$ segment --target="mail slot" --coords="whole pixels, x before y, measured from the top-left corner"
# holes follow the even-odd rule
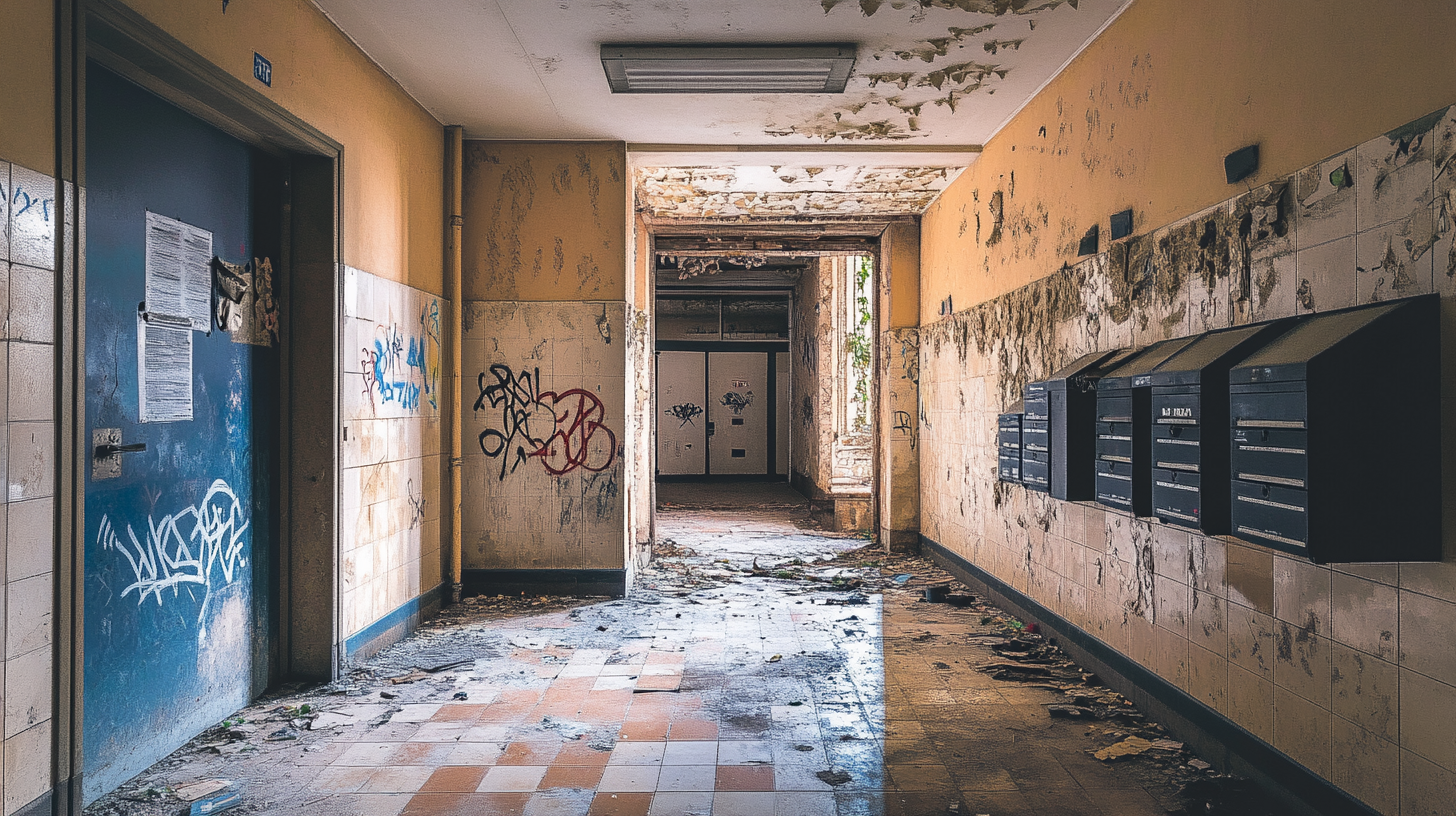
[[[1285,320],[1212,332],[1197,337],[1195,341],[1160,365],[1151,375],[1152,454],[1154,473],[1152,488],[1153,515],[1165,522],[1213,534],[1228,533],[1229,442],[1225,429],[1229,423],[1228,374],[1230,367],[1289,329],[1293,321]]]
[[[1246,540],[1307,557],[1318,563],[1439,560],[1441,505],[1438,300],[1433,295],[1315,315],[1305,319],[1237,363],[1229,370],[1230,533]]]
[[[1028,384],[1024,390],[1025,420],[1023,426],[1023,481],[1028,488],[1048,491],[1054,498],[1076,501],[1093,499],[1095,492],[1093,465],[1095,450],[1096,381],[1107,368],[1116,364],[1130,353],[1126,350],[1109,350],[1084,355],[1054,374],[1047,380]],[[1046,431],[1047,468],[1044,475],[1026,457],[1033,453],[1031,433]],[[1045,422],[1033,419],[1045,404]],[[1044,486],[1036,480],[1043,475],[1047,478]]]
[[[998,415],[998,477],[1001,482],[1021,483],[1022,453],[1022,423],[1023,413],[1018,411]]]
[[[1154,514],[1166,522],[1178,523],[1182,526],[1197,528],[1201,521],[1201,486],[1203,478],[1200,473],[1157,467],[1152,468],[1153,489],[1152,494]]]
[[[1096,411],[1097,502],[1142,516],[1151,515],[1151,475],[1149,394],[1151,385],[1149,375],[1162,362],[1192,342],[1194,338],[1180,338],[1153,343],[1131,356],[1097,382]],[[1105,469],[1104,464],[1116,464],[1122,467]]]

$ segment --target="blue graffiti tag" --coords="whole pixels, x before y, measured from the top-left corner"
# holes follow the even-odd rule
[[[361,361],[365,382],[365,393],[369,398],[372,406],[379,402],[396,405],[409,412],[419,411],[422,395],[433,409],[438,409],[440,318],[438,300],[431,300],[423,307],[420,319],[421,333],[417,336],[404,334],[397,324],[378,326],[371,348],[365,346]]]

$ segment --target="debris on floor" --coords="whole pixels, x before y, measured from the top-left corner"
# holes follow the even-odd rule
[[[1277,812],[1257,787],[1220,773],[1070,658],[1056,643],[964,587],[927,558],[887,554],[857,538],[811,530],[806,509],[791,507],[744,512],[671,509],[657,517],[664,539],[630,598],[472,597],[427,621],[414,635],[358,665],[333,684],[284,686],[222,722],[87,809],[92,816],[175,816],[217,796],[235,796],[231,813],[408,816],[439,813],[647,813],[942,814],[1137,816],[1260,816]],[[929,587],[944,587],[944,602],[926,602]]]

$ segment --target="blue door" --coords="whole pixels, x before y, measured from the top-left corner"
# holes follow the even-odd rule
[[[86,439],[93,443],[85,497],[84,726],[85,798],[89,803],[256,697],[268,682],[276,578],[279,356],[269,270],[280,262],[281,172],[273,159],[94,64],[87,74],[85,221],[86,247]]]

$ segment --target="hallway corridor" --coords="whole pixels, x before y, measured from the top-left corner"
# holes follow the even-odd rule
[[[1257,815],[1260,804],[1239,795],[1239,783],[1215,773],[1020,623],[957,589],[952,604],[923,603],[924,587],[949,578],[925,560],[856,550],[858,539],[806,531],[807,511],[786,503],[772,510],[664,510],[658,519],[664,550],[628,600],[471,598],[337,683],[266,699],[227,720],[88,810],[93,814],[175,814],[180,798],[213,778],[238,781],[243,813],[379,816],[603,814],[681,816],[926,816],[934,814],[1163,816],[1168,813]],[[1115,744],[1144,747],[1127,758],[1105,762],[1091,753]]]

